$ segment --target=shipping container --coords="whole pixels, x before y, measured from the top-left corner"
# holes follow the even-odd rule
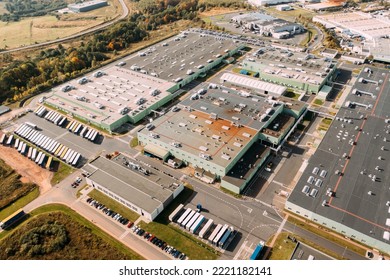
[[[200,214],[201,213],[196,212],[185,226],[186,231],[187,230],[191,230],[190,229],[196,220],[199,218]]]
[[[45,167],[46,169],[51,170],[51,165],[53,158],[54,157],[49,157]]]
[[[184,213],[179,217],[181,218],[178,218],[177,223],[180,225],[192,210],[193,209],[187,208],[189,209],[186,209]]]
[[[61,121],[59,121],[58,126],[62,126],[64,124],[67,119],[66,117],[63,117]]]
[[[30,160],[31,158],[33,149],[30,145],[28,148],[27,158],[28,157]]]
[[[250,260],[257,260],[259,257],[264,247],[265,243],[262,241],[260,241],[258,245],[256,247],[250,258]]]
[[[12,135],[10,135],[6,143],[8,145],[12,145],[12,143],[14,136]]]
[[[2,229],[6,229],[16,222],[20,220],[20,219],[24,217],[25,213],[24,213],[23,209],[19,209],[19,210],[15,212],[6,218],[4,219],[0,222],[0,226]]]
[[[67,154],[69,150],[69,148],[65,146],[64,145],[64,149],[61,155],[60,156],[61,160],[65,160],[64,159]]]
[[[202,215],[200,215],[193,224],[190,228],[189,230],[191,233],[195,233],[199,228],[201,224],[202,224],[205,219],[206,218]]]
[[[37,156],[35,160],[35,163],[38,163],[39,162],[41,157],[42,157],[43,153],[40,151]]]
[[[43,153],[38,163],[38,165],[43,166],[45,158],[46,158],[46,155]]]
[[[185,227],[185,226],[195,214],[197,212],[193,210],[191,210],[191,211],[188,215],[183,221],[180,225],[180,226]]]
[[[37,150],[34,148],[32,152],[31,160],[35,161],[37,154]]]
[[[16,138],[14,146],[15,149],[17,149],[19,145],[19,141],[20,142],[19,138]]]
[[[73,161],[72,164],[73,166],[77,166],[79,159],[80,161],[81,155],[80,153],[77,153],[77,155]]]
[[[222,224],[218,224],[211,234],[208,239],[208,241],[212,243],[218,233],[219,233],[223,226]]]
[[[0,144],[6,143],[5,142],[6,138],[6,134],[3,134],[0,139]]]
[[[223,235],[227,230],[228,229],[228,225],[226,224],[225,224],[220,231],[216,236],[213,241],[214,246],[215,245],[219,245],[218,244],[221,239]]]
[[[87,131],[87,127],[85,126],[84,126],[79,135],[82,137],[84,137],[85,132]]]
[[[67,148],[65,154],[64,152],[64,156],[61,158],[63,161],[67,161],[66,160],[68,156],[72,151],[71,149]]]
[[[175,222],[178,217],[175,216],[180,216],[177,214],[181,213],[184,206],[185,205],[181,204],[169,215],[168,219],[169,217],[169,221],[174,222]]]
[[[25,122],[26,125],[34,129],[37,129],[38,128],[37,125],[31,122]]]
[[[199,237],[202,238],[204,237],[209,230],[213,224],[213,220],[211,219],[209,220],[208,220],[206,224],[203,227],[199,233]]]

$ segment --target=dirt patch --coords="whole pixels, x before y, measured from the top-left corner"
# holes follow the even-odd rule
[[[231,13],[238,13],[246,10],[236,10],[231,8],[221,7],[217,7],[210,10],[199,13],[200,18],[201,17],[207,17],[224,14]]]
[[[23,183],[32,182],[36,184],[40,187],[40,193],[42,194],[48,191],[52,187],[50,183],[53,173],[40,167],[27,158],[20,154],[14,149],[9,147],[0,146],[0,158],[2,159],[12,168],[19,174],[22,176],[21,180]]]

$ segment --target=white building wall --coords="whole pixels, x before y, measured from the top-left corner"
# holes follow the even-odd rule
[[[285,209],[305,218],[339,233],[349,238],[378,249],[384,252],[390,252],[390,244],[386,244],[386,243],[367,235],[357,231],[342,224],[322,216],[309,210],[308,210],[288,201],[287,201],[285,205]],[[382,236],[378,237],[382,239]]]

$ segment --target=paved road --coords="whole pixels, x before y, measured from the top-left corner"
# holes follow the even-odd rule
[[[60,43],[95,32],[106,28],[127,17],[129,13],[129,10],[124,2],[124,0],[119,0],[120,3],[123,11],[121,16],[117,18],[112,21],[108,22],[102,24],[91,28],[73,35],[58,39],[50,41],[22,47],[20,47],[8,50],[4,50],[0,51],[1,54],[10,53],[18,51],[32,49],[41,47],[49,45],[56,43]]]
[[[322,247],[334,252],[348,259],[355,260],[366,260],[366,258],[348,249],[320,236],[316,234],[299,227],[287,221],[284,227],[285,230],[300,236],[317,244]]]

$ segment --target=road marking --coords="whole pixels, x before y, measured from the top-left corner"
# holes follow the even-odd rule
[[[246,245],[248,241],[244,241],[240,248],[234,257],[233,260],[237,260],[238,258],[241,254],[241,253],[244,249],[245,247],[246,249]]]
[[[121,240],[131,231],[126,230],[119,238]]]
[[[118,138],[114,139],[122,142],[126,144],[129,144],[129,141],[126,141],[120,138]]]
[[[247,208],[248,213],[250,213],[254,210],[253,209],[243,204],[240,204],[244,207]]]
[[[61,138],[70,132],[67,131],[65,132],[64,133],[60,135],[53,139],[56,140],[57,140]]]

